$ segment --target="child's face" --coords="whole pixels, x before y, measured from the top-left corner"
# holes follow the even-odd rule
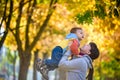
[[[85,37],[84,36],[83,30],[78,29],[76,32],[76,34],[79,40],[81,40]]]

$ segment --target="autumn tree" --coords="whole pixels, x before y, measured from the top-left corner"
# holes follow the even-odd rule
[[[40,3],[35,0],[24,0],[16,1],[10,0],[10,2],[7,0],[3,2],[7,3],[5,5],[4,14],[2,18],[3,19],[2,22],[4,21],[5,23],[5,27],[7,32],[9,30],[12,34],[14,36],[13,41],[14,39],[16,43],[13,44],[16,44],[16,48],[18,51],[20,59],[20,63],[19,78],[17,79],[22,80],[26,80],[27,78],[28,66],[29,68],[31,57],[31,52],[37,42],[42,34],[42,33],[46,27],[55,8],[55,6],[52,6],[58,1],[56,0],[47,1],[45,0],[48,3],[44,5],[42,5],[44,2],[44,1],[38,5],[36,4]],[[34,17],[36,16],[34,15],[37,15],[36,11],[40,12],[38,13],[41,18],[41,22],[39,22],[37,23]],[[36,27],[36,32],[34,36],[30,36],[29,34],[31,34],[35,31],[31,30],[34,28]],[[41,5],[44,7],[45,6],[46,8],[40,8]],[[44,15],[40,14],[39,13],[45,13]],[[24,32],[25,30],[25,34],[21,34]],[[1,41],[4,40],[6,39],[1,39]],[[11,11],[8,11],[9,9]],[[47,4],[49,3],[49,5]],[[10,39],[12,39],[11,37]],[[1,43],[3,43],[2,41]],[[8,15],[7,13],[8,12]]]
[[[119,33],[120,28],[118,27],[120,26],[119,19],[120,1],[119,3],[120,0],[89,0],[85,1],[77,0],[59,0],[59,4],[54,4],[58,1],[53,0],[49,1],[45,0],[36,0],[38,1],[32,0],[24,0],[16,1],[10,0],[10,2],[6,0],[7,1],[2,1],[7,3],[7,13],[5,14],[7,18],[6,19],[6,23],[10,19],[7,15],[12,14],[12,19],[9,21],[11,22],[9,27],[6,26],[8,25],[5,25],[5,32],[8,28],[8,31],[10,31],[8,37],[7,35],[6,45],[10,45],[11,48],[17,47],[14,49],[18,49],[20,60],[20,65],[19,80],[26,80],[27,73],[29,64],[30,64],[31,55],[31,51],[35,48],[39,49],[39,53],[46,54],[46,53],[50,53],[52,45],[60,41],[61,39],[65,39],[62,37],[73,27],[75,20],[78,24],[76,25],[82,24],[83,26],[82,28],[85,30],[87,38],[82,42],[84,43],[91,41],[92,41],[96,42],[100,49],[101,54],[100,57],[95,64],[95,79],[106,79],[112,76],[113,80],[115,76],[119,79],[119,72],[115,72],[120,69],[118,68],[120,67],[116,68],[115,66],[110,67],[114,61],[114,64],[118,66],[119,61],[120,57],[119,52],[120,51],[119,47],[120,43],[119,42],[120,38]],[[111,72],[112,74],[110,76],[106,76]],[[3,13],[5,9],[5,5],[3,9]],[[55,6],[57,6],[55,11],[54,12]],[[10,14],[10,10],[13,11]],[[10,9],[10,7],[14,6]],[[43,32],[44,30],[44,34],[42,34]],[[113,70],[111,71],[111,69],[115,69]]]

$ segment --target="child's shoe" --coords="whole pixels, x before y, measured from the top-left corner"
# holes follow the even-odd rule
[[[44,61],[40,59],[37,59],[36,62],[36,67],[37,71],[41,71],[40,72],[45,79],[48,80],[49,79],[48,75],[49,69],[48,71],[47,65],[45,65]]]
[[[41,59],[37,59],[35,63],[37,71],[38,70],[39,71],[42,65],[42,60]]]
[[[40,72],[45,79],[48,80],[49,80],[48,74],[49,70],[48,71],[47,65],[43,65],[45,66],[41,66],[40,71]]]

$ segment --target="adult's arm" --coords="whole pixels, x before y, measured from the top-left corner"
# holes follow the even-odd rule
[[[68,71],[68,70],[72,71],[70,70],[80,70],[80,67],[82,70],[83,67],[81,66],[86,65],[84,63],[84,59],[82,58],[78,58],[70,60],[68,59],[71,54],[71,51],[69,49],[63,56],[59,63],[59,67],[63,69]]]

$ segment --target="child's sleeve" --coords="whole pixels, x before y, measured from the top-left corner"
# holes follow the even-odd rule
[[[79,48],[79,44],[77,40],[75,39],[73,39],[73,41],[70,47],[70,49],[73,55],[79,55],[79,51],[80,53]]]

